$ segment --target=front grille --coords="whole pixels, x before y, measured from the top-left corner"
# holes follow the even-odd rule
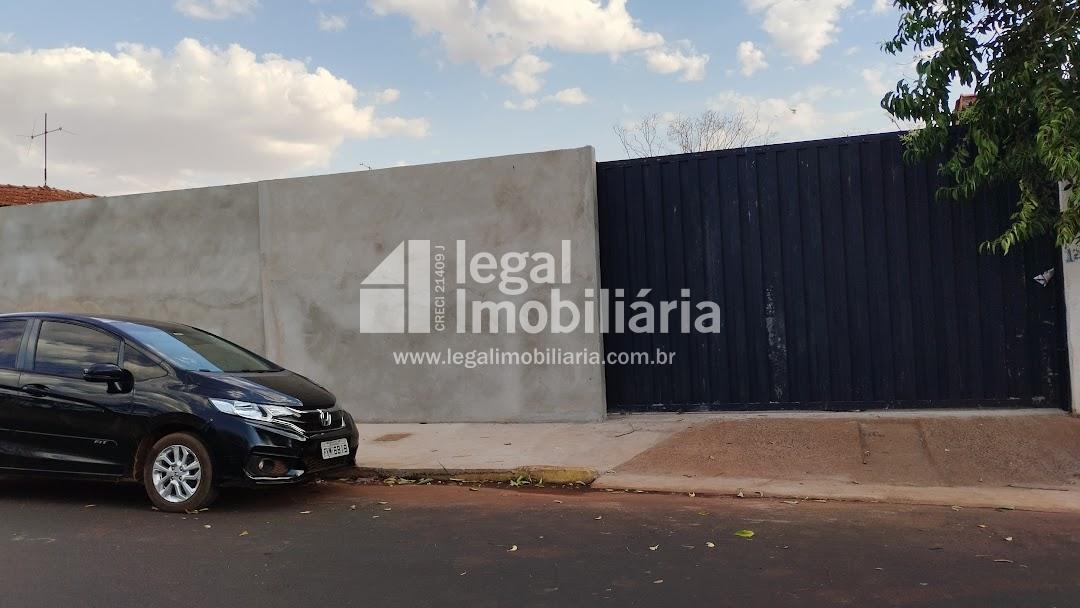
[[[295,416],[287,420],[307,433],[318,433],[338,429],[344,427],[344,419],[341,410],[297,410]],[[325,424],[324,415],[329,413],[329,424]]]

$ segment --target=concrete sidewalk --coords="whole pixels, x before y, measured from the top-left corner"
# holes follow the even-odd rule
[[[1080,420],[1058,410],[1013,410],[1005,411],[941,411],[850,413],[761,413],[617,415],[598,423],[472,424],[361,424],[357,463],[362,468],[383,475],[499,481],[522,476],[540,477],[551,483],[591,483],[594,488],[798,498],[856,500],[1080,512]]]

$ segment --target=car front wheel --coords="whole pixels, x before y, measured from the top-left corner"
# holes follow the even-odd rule
[[[215,497],[212,464],[206,447],[196,436],[186,433],[173,433],[161,438],[153,445],[143,466],[143,483],[150,500],[159,510],[171,512],[193,511],[209,505]]]

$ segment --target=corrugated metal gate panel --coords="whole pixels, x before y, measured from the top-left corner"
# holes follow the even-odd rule
[[[609,352],[676,352],[675,365],[607,365],[608,406],[614,409],[852,409],[892,407],[1065,406],[1067,384],[1060,275],[1044,288],[1032,277],[1061,263],[1051,239],[1041,239],[1006,257],[978,253],[978,245],[1006,226],[1014,189],[1004,186],[969,205],[934,202],[937,175],[932,164],[905,165],[898,133],[868,136],[598,164],[602,285],[609,290],[624,289],[629,301],[642,289],[651,289],[648,301],[678,300],[681,288],[690,288],[693,301],[712,300],[724,311],[720,333],[606,334],[604,347]]]

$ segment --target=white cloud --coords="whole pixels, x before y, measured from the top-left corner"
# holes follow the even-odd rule
[[[342,31],[347,28],[348,22],[347,17],[336,15],[330,15],[320,12],[317,18],[317,23],[319,30],[335,32]]]
[[[50,119],[79,135],[59,136],[50,149],[50,182],[57,186],[102,194],[145,191],[288,176],[324,167],[344,140],[396,136],[422,137],[429,127],[425,119],[381,115],[373,105],[357,105],[358,91],[353,85],[325,69],[275,55],[258,56],[236,44],[221,50],[187,38],[170,51],[124,43],[114,52],[68,47],[0,53],[0,80],[21,94],[0,97],[0,132],[24,133],[43,107],[50,109]],[[26,144],[0,139],[0,182],[38,184],[41,165],[40,149],[36,144],[28,156]]]
[[[552,95],[545,97],[545,101],[557,103],[565,105],[580,105],[588,102],[589,98],[580,87],[575,87],[560,90]]]
[[[534,98],[527,98],[520,102],[516,102],[509,100],[504,101],[504,107],[511,110],[530,111],[536,109],[540,103]]]
[[[590,99],[586,93],[579,87],[573,87],[560,90],[553,94],[545,96],[540,99],[530,97],[518,102],[507,100],[503,104],[506,109],[520,111],[531,111],[536,109],[542,104],[577,105],[588,103]]]
[[[647,50],[643,53],[646,59],[647,68],[653,72],[663,74],[681,73],[680,81],[698,81],[704,78],[706,65],[709,60],[708,54],[697,54],[692,47],[684,43],[681,48],[666,46]]]
[[[378,104],[387,104],[396,102],[400,97],[400,90],[393,88],[388,88],[375,93],[375,102]]]
[[[508,65],[523,56],[547,49],[568,53],[609,55],[614,58],[627,53],[653,52],[645,57],[651,68],[663,68],[668,73],[682,72],[683,80],[701,79],[708,57],[668,46],[662,34],[642,29],[626,8],[625,0],[480,0],[367,0],[374,13],[383,16],[394,14],[408,17],[418,35],[436,35],[449,57],[455,62],[471,62],[486,70]]]
[[[250,14],[258,5],[258,0],[176,0],[174,8],[181,13],[191,18],[206,20],[220,20],[238,16]]]
[[[551,64],[532,54],[524,54],[516,59],[508,71],[502,75],[501,79],[522,94],[527,95],[537,92],[543,86],[543,80],[537,77],[550,69]]]
[[[868,68],[861,70],[860,74],[867,91],[873,95],[880,97],[893,88],[884,81],[884,75],[882,70],[877,69]]]
[[[851,6],[853,0],[743,0],[751,14],[762,13],[762,29],[770,35],[776,45],[786,54],[803,64],[809,64],[816,61],[825,47],[835,42],[839,29],[837,22],[842,11]]]
[[[739,62],[742,75],[749,76],[760,70],[767,68],[768,64],[765,60],[763,51],[756,47],[754,43],[750,41],[744,41],[738,45],[736,54]]]
[[[888,11],[893,8],[892,0],[874,0],[871,11],[876,14],[880,14]]]
[[[709,100],[706,106],[718,112],[740,112],[757,119],[761,130],[770,132],[774,141],[792,141],[826,137],[844,136],[891,129],[886,114],[877,107],[876,100],[870,99],[868,103],[854,107],[844,107],[843,100],[853,97],[843,90],[820,86],[809,88],[786,97],[757,98],[734,91],[724,91]]]

